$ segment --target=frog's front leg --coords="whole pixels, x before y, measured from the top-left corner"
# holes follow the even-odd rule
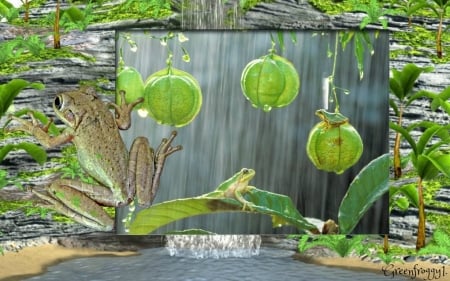
[[[111,206],[115,203],[103,200],[100,198],[106,198],[104,193],[110,193],[110,190],[102,186],[89,184],[74,180],[63,179],[55,180],[55,181],[46,187],[46,194],[40,192],[34,189],[31,190],[34,194],[45,201],[50,204],[50,208],[71,218],[79,223],[101,231],[109,231],[113,229],[114,221],[105,211],[102,206],[103,205]],[[113,197],[111,195],[107,198]]]
[[[246,200],[243,196],[243,194],[250,192],[253,188],[254,189],[256,188],[252,186],[246,186],[242,188],[236,188],[234,192],[234,198],[244,205],[242,210],[244,211],[248,208],[249,211],[253,211],[255,204],[251,202]]]
[[[146,137],[139,137],[135,139],[130,150],[129,167],[129,199],[133,200],[135,193],[140,206],[149,206],[155,198],[163,168],[165,161],[168,156],[176,151],[181,150],[181,146],[172,147],[171,144],[177,133],[173,131],[169,139],[163,139],[155,154],[153,150],[150,146]]]
[[[56,147],[57,146],[69,142],[73,139],[73,135],[66,131],[56,136],[50,136],[48,133],[48,129],[54,120],[50,119],[46,126],[37,121],[31,113],[28,114],[31,119],[31,121],[26,120],[10,115],[8,119],[16,121],[21,124],[16,127],[9,129],[11,131],[21,131],[32,135],[44,146],[48,148]]]
[[[122,130],[127,130],[131,125],[131,112],[135,106],[144,101],[143,97],[136,100],[128,104],[125,101],[125,91],[121,90],[120,93],[121,100],[121,104],[120,106],[114,103],[108,103],[108,105],[114,108],[116,113],[116,118],[115,120],[118,128]]]

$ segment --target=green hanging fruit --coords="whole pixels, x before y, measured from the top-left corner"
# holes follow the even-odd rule
[[[144,96],[145,100],[142,108],[148,112],[149,116],[156,120],[159,123],[179,127],[186,125],[194,119],[200,111],[202,103],[202,93],[198,82],[192,75],[186,72],[171,67],[165,68],[149,76],[146,81],[144,91]]]
[[[363,143],[359,134],[353,126],[349,122],[348,118],[339,113],[330,113],[322,109],[315,112],[323,120],[315,125],[309,135],[306,148],[308,157],[318,169],[339,174],[343,173],[347,169],[355,164],[361,156],[363,151]]]
[[[121,101],[120,94],[119,94],[121,90],[125,91],[125,97],[126,103],[130,103],[144,96],[144,84],[141,75],[135,68],[126,66],[119,73],[116,80],[116,103],[120,105]],[[138,105],[134,108],[136,109],[140,108],[140,105]]]
[[[260,108],[267,112],[274,107],[283,107],[288,105],[295,99],[299,92],[300,82],[299,76],[295,68],[291,62],[280,56],[271,53],[258,59],[249,62],[244,69],[241,78],[241,86],[244,96],[251,102],[254,107]]]

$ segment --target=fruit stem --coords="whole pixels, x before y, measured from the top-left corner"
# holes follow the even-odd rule
[[[329,81],[333,95],[334,95],[335,107],[335,112],[338,113],[339,113],[339,103],[338,101],[336,88],[337,88],[334,83],[334,80],[337,62],[338,42],[339,33],[337,32],[336,31],[335,46],[334,45],[333,62],[332,73],[329,77]]]

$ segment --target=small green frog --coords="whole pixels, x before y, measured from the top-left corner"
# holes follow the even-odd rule
[[[77,149],[78,160],[82,168],[99,183],[91,184],[71,179],[57,179],[46,187],[46,194],[32,190],[32,192],[50,204],[52,208],[82,224],[103,231],[111,231],[114,226],[114,220],[103,210],[102,206],[119,207],[129,205],[136,197],[138,203],[142,206],[147,206],[151,204],[155,195],[166,158],[175,151],[182,150],[181,146],[172,147],[171,144],[176,135],[176,131],[172,133],[169,139],[163,139],[155,154],[146,137],[135,138],[129,153],[119,133],[119,129],[126,130],[131,126],[131,111],[137,104],[144,102],[142,98],[128,104],[125,101],[125,94],[122,90],[120,94],[122,101],[120,106],[113,103],[102,101],[91,87],[83,87],[79,90],[58,94],[54,100],[53,107],[56,114],[68,127],[58,136],[50,136],[47,131],[51,121],[45,127],[32,117],[31,122],[13,116],[9,117],[21,124],[12,130],[22,131],[32,134],[44,146],[50,148],[69,142],[73,142]],[[112,107],[115,111],[115,115],[110,111]]]
[[[252,212],[254,204],[246,200],[242,195],[256,188],[252,186],[249,186],[249,182],[255,175],[255,171],[252,169],[243,168],[229,179],[222,183],[213,191],[202,196],[202,197],[217,198],[231,198],[236,200],[243,204],[243,210],[246,210],[247,208]]]

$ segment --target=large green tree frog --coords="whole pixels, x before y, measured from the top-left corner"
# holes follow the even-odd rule
[[[11,115],[11,119],[18,121],[20,125],[12,129],[32,134],[45,147],[53,147],[72,141],[76,147],[78,159],[82,168],[99,183],[91,184],[71,179],[57,179],[46,187],[46,194],[32,189],[32,192],[50,204],[52,208],[82,224],[103,231],[111,231],[114,226],[114,221],[104,210],[101,206],[110,206],[117,207],[126,206],[136,199],[140,205],[147,206],[151,204],[156,193],[166,157],[178,150],[182,149],[180,145],[172,148],[171,144],[176,135],[176,131],[167,139],[163,139],[155,153],[149,145],[147,138],[143,137],[135,138],[129,153],[119,133],[119,129],[128,129],[131,124],[130,114],[134,106],[142,102],[142,98],[128,104],[125,101],[125,93],[121,91],[122,102],[120,106],[109,102],[103,102],[91,87],[84,87],[79,90],[58,94],[54,100],[53,107],[57,117],[68,126],[60,135],[50,136],[47,131],[48,125],[44,126],[32,118],[31,122]],[[110,109],[115,109],[115,115]]]

